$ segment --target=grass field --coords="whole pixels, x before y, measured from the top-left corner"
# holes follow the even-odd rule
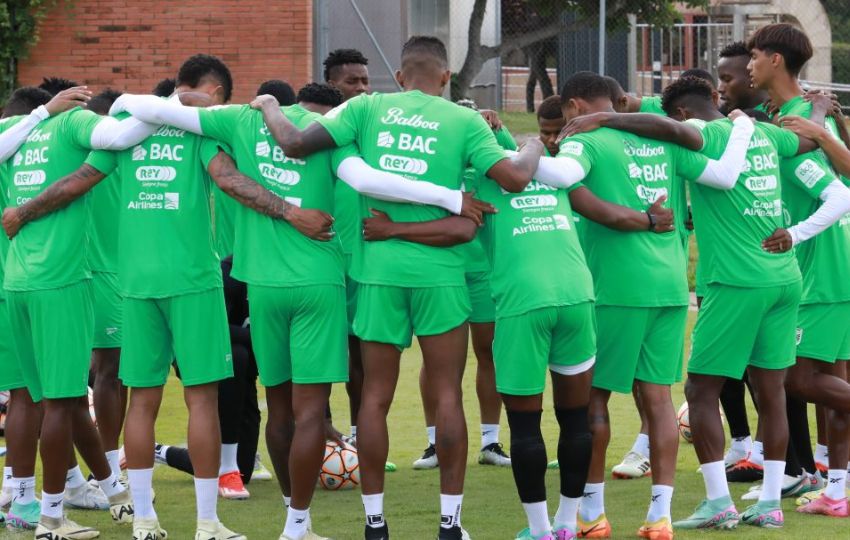
[[[403,361],[403,372],[390,418],[391,442],[390,460],[400,466],[398,471],[387,475],[386,514],[395,539],[433,538],[438,527],[438,471],[413,471],[409,466],[426,445],[416,376],[422,359],[417,348],[406,351]],[[491,540],[514,539],[513,533],[526,526],[510,470],[477,465],[479,417],[474,389],[474,357],[470,351],[465,384],[465,406],[470,429],[470,447],[462,522],[473,538]],[[219,501],[219,516],[229,526],[255,540],[276,539],[282,530],[285,516],[276,482],[255,482],[249,486],[252,496],[249,501]],[[193,485],[190,477],[163,466],[155,470],[156,506],[161,522],[174,540],[191,539],[194,531]],[[331,492],[319,490],[311,507],[316,532],[337,539],[362,539],[363,519],[359,491]],[[735,533],[677,532],[679,540],[722,536],[744,539],[779,538],[812,538],[816,535],[822,538],[850,538],[847,521],[794,514],[792,501],[785,501],[786,527],[779,531],[766,531],[743,526]],[[607,512],[614,528],[614,538],[633,538],[644,517],[648,502],[650,479],[610,482],[606,486]],[[683,443],[680,449],[673,506],[674,519],[688,515],[703,496],[703,487],[692,446]],[[617,463],[630,446],[639,426],[631,396],[615,396],[612,400],[613,436],[608,455],[608,468]],[[174,443],[185,441],[186,415],[177,381],[173,378],[168,385],[157,428],[158,441]],[[113,525],[106,512],[71,511],[69,516],[81,523],[100,527],[103,539],[130,539],[131,530]],[[348,427],[346,394],[340,386],[334,389],[332,401],[339,429]],[[547,400],[544,417],[544,434],[553,457],[557,432],[551,401]],[[557,503],[558,471],[549,471],[547,478],[550,512],[554,513]],[[682,385],[677,385],[674,390],[675,405],[683,401]],[[737,499],[747,487],[733,484],[733,496]],[[502,439],[508,447],[509,436],[503,415]],[[18,535],[0,533],[0,538],[22,538]],[[747,505],[739,500],[739,511]]]

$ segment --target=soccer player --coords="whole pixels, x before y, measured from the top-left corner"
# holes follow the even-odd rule
[[[830,227],[813,241],[799,246],[796,250],[803,278],[803,292],[797,322],[797,340],[796,363],[790,370],[785,384],[789,395],[825,406],[833,421],[828,423],[828,439],[847,443],[847,415],[850,411],[850,388],[837,361],[850,359],[850,288],[839,276],[846,271],[850,249],[850,231],[842,220]],[[820,124],[829,107],[823,107],[818,116],[813,113],[811,104],[804,100],[798,80],[799,72],[813,54],[811,42],[803,32],[789,24],[774,24],[761,28],[753,34],[747,44],[751,58],[748,68],[754,86],[767,91],[773,105],[779,107],[778,116],[793,115],[816,118]],[[830,206],[829,202],[843,185],[821,153],[814,152],[781,161],[782,178],[795,179],[791,189],[783,191],[783,197],[792,221],[798,221],[817,207],[819,212]],[[845,516],[849,513],[844,487],[847,475],[847,446],[835,455],[830,454],[827,486],[822,496],[801,508],[801,512]],[[833,207],[836,213],[834,222],[850,208]],[[834,122],[830,120],[826,125],[834,137],[838,137]],[[765,424],[764,435],[773,426]],[[793,237],[795,245],[800,241]]]
[[[282,106],[294,104],[296,101],[296,96],[292,87],[284,81],[277,79],[271,79],[260,84],[257,89],[256,96],[265,95],[273,95]]]
[[[669,387],[680,374],[688,299],[683,244],[678,234],[652,235],[615,232],[590,218],[585,231],[585,249],[595,286],[598,353],[590,399],[590,414],[594,451],[579,517],[579,536],[598,538],[611,536],[611,527],[604,510],[604,456],[610,436],[607,404],[612,391],[629,393],[636,382],[649,422],[653,485],[649,512],[639,535],[648,538],[671,538],[672,532],[670,513],[678,438]],[[741,118],[720,159],[712,160],[676,146],[607,129],[564,139],[559,155],[573,157],[593,168],[582,183],[599,198],[634,208],[645,208],[670,194],[675,198],[677,175],[705,185],[726,186],[736,178],[744,164],[744,153],[753,128],[748,118]],[[592,122],[595,117],[608,117],[613,111],[609,87],[599,75],[581,71],[568,80],[561,94],[564,116],[569,120],[586,113],[605,113],[580,120]],[[632,265],[626,272],[611,257],[626,250],[634,254]],[[573,194],[570,201],[583,213]],[[623,181],[611,182],[611,176],[623,177]],[[574,133],[567,124],[565,134]]]
[[[467,436],[460,391],[468,334],[466,322],[470,311],[461,255],[455,248],[439,248],[394,240],[365,244],[355,255],[353,275],[360,285],[354,331],[362,341],[365,387],[357,423],[364,504],[367,516],[366,539],[390,537],[383,513],[383,470],[388,450],[386,418],[398,377],[400,349],[409,346],[412,334],[418,335],[423,352],[429,392],[435,393],[437,406],[436,446],[441,466],[441,539],[461,538],[460,514],[467,445]],[[443,185],[459,188],[464,168],[469,164],[505,185],[524,185],[531,178],[543,149],[539,141],[531,141],[515,160],[506,159],[491,130],[478,113],[452,104],[440,97],[450,78],[445,45],[434,37],[413,36],[403,46],[401,67],[396,78],[405,91],[396,94],[362,95],[347,102],[303,131],[294,126],[271,104],[262,107],[267,125],[287,155],[298,158],[320,149],[356,141],[367,162],[388,170],[396,170]],[[385,212],[394,220],[423,222],[443,217],[446,213],[425,207],[368,200],[370,207]]]
[[[61,77],[44,77],[42,83],[37,87],[48,92],[52,97],[63,91],[72,88],[81,86],[77,82]]]
[[[176,80],[173,78],[165,78],[158,82],[156,86],[152,89],[151,93],[156,96],[163,97],[167,97],[171,96],[174,92],[176,85]]]
[[[370,88],[369,83],[368,60],[361,52],[355,49],[338,49],[331,52],[324,61],[324,79],[329,85],[338,89],[342,94],[344,102],[363,93],[369,94]]]

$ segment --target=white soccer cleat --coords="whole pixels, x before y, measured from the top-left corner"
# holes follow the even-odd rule
[[[482,448],[479,455],[478,463],[482,465],[492,465],[504,467],[511,467],[511,458],[504,451],[501,443],[493,443]]]
[[[261,460],[260,454],[256,453],[255,462],[253,472],[251,478],[253,480],[270,480],[273,478],[272,474],[264,465]]]
[[[157,519],[153,519],[135,518],[133,521],[133,540],[165,540],[167,537],[167,532],[161,528]]]
[[[796,477],[784,475],[781,490],[781,498],[796,498],[804,493],[807,487],[811,485],[811,481],[807,472],[801,475]],[[763,486],[760,482],[759,484],[753,486],[745,493],[741,497],[742,500],[758,500],[761,494]]]
[[[197,529],[195,535],[195,540],[247,540],[246,536],[232,531],[226,528],[220,521],[204,520],[198,520],[197,525]]]
[[[413,469],[420,470],[433,469],[439,466],[436,450],[434,445],[429,445],[425,450],[421,458],[414,461],[413,465]]]
[[[749,454],[748,451],[731,448],[724,454],[724,465],[727,470],[735,465],[740,461],[747,458]]]
[[[64,500],[64,505],[71,508],[93,510],[106,510],[110,508],[109,500],[100,488],[89,483],[85,483],[77,488],[66,488]]]
[[[633,479],[648,476],[651,474],[650,462],[648,458],[636,452],[630,451],[626,455],[621,463],[612,468],[612,474],[614,478],[621,479]]]
[[[133,523],[134,512],[132,500],[129,491],[125,489],[125,490],[109,498],[110,512],[113,521],[120,524],[124,524]]]
[[[80,526],[66,517],[60,518],[41,517],[35,531],[35,538],[41,540],[87,540],[99,537],[99,531],[93,528]]]

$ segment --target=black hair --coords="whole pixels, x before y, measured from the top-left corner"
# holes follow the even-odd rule
[[[267,94],[274,96],[281,106],[288,106],[296,103],[296,97],[293,88],[286,82],[276,79],[272,79],[261,83],[257,90],[256,96]]]
[[[711,84],[712,87],[716,87],[716,82],[713,76],[707,71],[703,69],[699,68],[693,68],[685,71],[680,74],[680,78],[687,77],[694,77],[702,79]]]
[[[794,76],[798,75],[804,65],[813,55],[813,48],[811,42],[806,34],[791,24],[779,23],[765,26],[757,30],[750,38],[747,43],[747,48],[750,52],[755,48],[770,54],[777,53],[783,56],[787,70]]]
[[[75,81],[59,77],[44,77],[42,83],[37,87],[48,92],[52,97],[62,91],[80,85]]]
[[[749,108],[742,111],[749,116],[760,122],[764,122],[771,123],[772,121],[769,115],[765,112],[761,110],[753,108]]]
[[[743,41],[735,41],[725,46],[719,53],[719,58],[729,58],[743,56],[749,56],[749,51],[746,45]]]
[[[112,105],[122,94],[123,92],[108,88],[103,91],[94,97],[88,102],[87,107],[90,110],[101,115],[107,116]]]
[[[194,88],[198,86],[203,78],[207,76],[213,76],[222,86],[224,93],[224,101],[229,102],[232,96],[233,84],[231,72],[224,62],[217,57],[205,54],[197,54],[192,56],[184,62],[179,71],[176,80],[176,86],[187,85]]]
[[[330,53],[323,63],[324,67],[324,80],[329,81],[334,75],[334,71],[340,66],[347,64],[355,64],[368,65],[368,60],[359,50],[353,49],[336,49]]]
[[[625,92],[620,83],[614,78],[610,76],[603,76],[604,79],[609,88],[611,96],[612,102],[618,101],[625,93]]]
[[[692,76],[683,76],[667,86],[663,92],[661,107],[669,117],[675,112],[676,107],[684,103],[695,104],[705,101],[708,105],[712,104],[713,89],[704,78]]]
[[[47,103],[52,99],[51,94],[41,88],[32,86],[27,86],[16,89],[11,95],[6,103],[3,107],[3,118],[28,114],[38,107]]]
[[[611,96],[609,85],[602,76],[590,71],[579,71],[570,76],[564,84],[560,95],[562,104],[566,104],[570,99],[577,98],[588,100],[596,98]]]
[[[297,98],[297,102],[313,103],[319,105],[334,107],[340,105],[343,101],[343,97],[340,91],[336,88],[326,84],[316,83],[309,83],[298,91]]]
[[[153,89],[152,94],[159,97],[167,97],[171,96],[174,92],[176,87],[176,80],[173,78],[166,78],[159,81]]]
[[[423,54],[431,56],[435,59],[444,67],[448,67],[448,54],[444,43],[438,37],[417,35],[409,38],[403,46],[401,58],[403,65],[407,56],[415,54]]]
[[[563,114],[561,108],[561,99],[559,95],[552,95],[541,102],[537,109],[536,114],[538,119],[551,120],[555,120],[563,118]]]

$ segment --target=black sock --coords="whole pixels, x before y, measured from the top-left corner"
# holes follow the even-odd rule
[[[592,438],[588,418],[588,406],[570,409],[555,408],[556,417],[560,427],[560,433],[558,447],[558,457],[560,477],[560,493],[566,497],[577,498],[582,496],[587,477],[592,454]]]
[[[799,399],[786,395],[786,407],[789,429],[789,446],[792,446],[796,457],[796,464],[794,470],[798,471],[794,474],[786,473],[792,476],[800,476],[800,468],[814,475],[816,471],[812,449],[810,432],[808,423],[807,404]],[[786,455],[786,464],[791,460]]]
[[[745,403],[745,385],[743,381],[734,379],[727,378],[720,394],[720,401],[729,426],[730,437],[736,439],[750,436],[750,432]]]
[[[507,417],[511,432],[511,465],[520,500],[524,503],[532,503],[546,500],[545,475],[547,467],[547,461],[546,450],[540,427],[542,411],[525,412],[506,410]]]

